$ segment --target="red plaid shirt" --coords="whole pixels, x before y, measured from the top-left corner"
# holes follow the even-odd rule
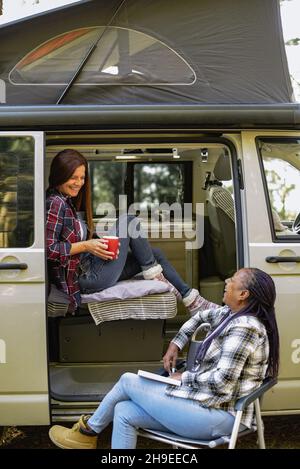
[[[71,244],[81,241],[80,228],[80,224],[77,218],[75,209],[70,198],[63,195],[58,190],[53,190],[47,198],[46,203],[47,216],[46,223],[47,255],[48,273],[50,282],[56,285],[58,289],[66,293],[70,298],[70,304],[71,310],[75,310],[81,301],[80,291],[78,281],[80,254],[70,256]]]

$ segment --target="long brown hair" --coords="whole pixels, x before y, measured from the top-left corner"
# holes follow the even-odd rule
[[[84,156],[76,150],[72,149],[64,149],[55,156],[51,164],[49,179],[49,186],[47,191],[48,193],[52,190],[63,184],[69,180],[76,169],[80,166],[85,165],[85,181],[76,198],[72,198],[72,201],[77,211],[85,211],[86,215],[86,220],[89,231],[88,237],[91,238],[93,233],[93,220],[92,215],[91,192],[91,187],[88,169],[88,163]]]

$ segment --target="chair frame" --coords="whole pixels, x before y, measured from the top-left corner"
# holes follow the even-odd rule
[[[241,398],[236,402],[235,407],[236,414],[233,428],[230,435],[221,436],[216,439],[208,440],[198,440],[182,437],[173,433],[169,433],[165,432],[148,429],[138,429],[138,435],[142,437],[169,444],[175,448],[198,449],[204,449],[202,447],[214,448],[217,446],[224,444],[228,444],[228,449],[235,449],[238,437],[258,431],[258,445],[260,449],[265,449],[264,427],[261,415],[260,402],[264,394],[277,383],[277,379],[268,377],[264,381],[260,387],[248,395]],[[239,428],[244,410],[254,401],[254,409],[256,420],[256,425],[248,429],[239,432]]]

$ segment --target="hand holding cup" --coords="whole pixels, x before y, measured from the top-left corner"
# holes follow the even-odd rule
[[[111,254],[112,257],[111,258],[112,260],[118,258],[119,250],[119,243],[120,245],[119,238],[116,236],[103,236],[102,240],[107,243],[107,254]]]

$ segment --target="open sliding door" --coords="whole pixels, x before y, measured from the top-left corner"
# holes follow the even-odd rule
[[[44,186],[43,160],[44,156],[44,136],[42,132],[0,132],[0,307],[0,425],[29,425],[49,423],[49,412],[45,296]]]

